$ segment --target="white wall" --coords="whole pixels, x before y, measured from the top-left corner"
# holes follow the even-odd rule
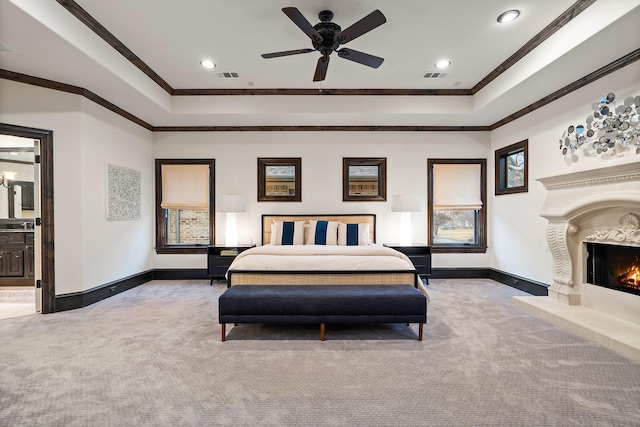
[[[395,194],[418,194],[423,196],[423,211],[412,215],[414,242],[426,242],[426,218],[427,158],[488,158],[488,185],[489,251],[485,254],[434,254],[434,267],[492,267],[505,272],[545,283],[551,283],[552,264],[545,236],[547,222],[538,215],[547,193],[536,178],[568,167],[558,149],[558,140],[566,127],[582,120],[588,115],[591,104],[610,91],[621,97],[640,94],[640,61],[491,132],[214,132],[152,133],[79,96],[0,79],[0,122],[54,131],[54,165],[56,294],[78,292],[154,268],[206,268],[205,255],[157,255],[154,250],[154,183],[153,158],[216,158],[216,189],[218,194],[245,194],[248,200],[247,212],[238,214],[239,238],[260,242],[260,215],[264,213],[376,213],[378,222],[378,242],[395,242],[399,214],[390,211],[390,199]],[[302,157],[302,203],[257,203],[257,157]],[[342,202],[342,157],[387,157],[387,202]],[[105,215],[105,163],[110,163],[140,170],[142,178],[142,218],[138,221],[107,221]],[[493,196],[493,151],[524,139],[529,139],[529,193]],[[218,215],[215,241],[224,242],[224,216]],[[580,159],[580,165],[602,160]]]
[[[151,268],[153,213],[151,202],[153,171],[151,157],[151,133],[79,96],[0,79],[0,122],[16,125],[53,130],[54,162],[54,211],[55,265],[56,295],[80,292]],[[117,223],[106,221],[104,190],[104,164],[108,162],[139,169],[142,175],[142,206],[143,216],[142,220]]]
[[[401,214],[390,211],[392,195],[405,193],[421,195],[423,211],[412,214],[413,242],[427,242],[426,218],[427,158],[488,158],[490,151],[489,132],[230,132],[193,132],[171,133],[159,132],[154,134],[153,152],[154,158],[214,158],[216,162],[216,194],[241,194],[247,197],[248,204],[246,213],[237,214],[240,241],[249,238],[259,244],[261,233],[261,215],[267,213],[373,213],[377,215],[377,242],[398,242],[397,230]],[[257,202],[257,157],[302,157],[302,202]],[[387,202],[342,202],[342,161],[342,157],[387,157]],[[490,263],[490,254],[435,254],[434,262],[435,267],[487,267]],[[164,255],[155,255],[155,266],[169,268],[204,268],[207,263],[204,255]],[[216,242],[223,243],[225,230],[224,215],[217,215]]]
[[[605,77],[521,118],[497,129],[491,133],[491,152],[528,138],[529,160],[529,193],[494,196],[494,182],[492,173],[489,188],[491,196],[491,221],[489,225],[493,258],[490,266],[499,270],[548,284],[552,282],[552,260],[546,240],[547,221],[539,215],[548,192],[536,179],[564,170],[596,164],[601,165],[606,161],[599,158],[582,158],[576,163],[566,162],[558,147],[563,133],[570,125],[585,124],[584,120],[592,111],[591,105],[610,92],[616,93],[617,101],[623,101],[626,97],[640,95],[640,61]],[[492,171],[494,161],[492,152],[490,161]]]

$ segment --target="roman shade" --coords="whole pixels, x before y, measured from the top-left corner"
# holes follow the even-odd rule
[[[162,194],[161,207],[165,209],[209,209],[209,165],[203,164],[163,164],[161,169],[162,179]]]
[[[482,208],[481,191],[481,164],[459,164],[433,164],[433,208],[438,209],[461,210],[478,210]]]

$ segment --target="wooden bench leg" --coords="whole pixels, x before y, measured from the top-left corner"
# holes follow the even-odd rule
[[[227,324],[223,323],[221,325],[221,341],[224,342],[226,341],[226,325]]]
[[[418,340],[421,341],[422,341],[423,335],[423,331],[424,323],[420,323],[419,325],[419,329]]]
[[[322,323],[320,325],[320,337],[321,341],[324,341],[325,339],[325,325],[326,324]]]

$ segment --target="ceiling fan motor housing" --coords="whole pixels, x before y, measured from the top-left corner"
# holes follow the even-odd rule
[[[337,44],[334,41],[335,35],[341,31],[341,27],[331,21],[333,14],[330,10],[320,11],[319,16],[320,22],[313,27],[323,38],[321,42],[319,42],[312,40],[313,47],[325,56],[329,55],[337,48]]]

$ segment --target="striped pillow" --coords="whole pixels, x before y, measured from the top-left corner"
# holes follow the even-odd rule
[[[335,221],[323,221],[309,220],[309,224],[306,231],[305,244],[308,245],[337,245],[338,226],[339,222]]]
[[[277,245],[302,245],[304,242],[304,221],[275,221],[275,230],[272,230],[272,244]]]
[[[370,237],[370,223],[354,224],[340,223],[338,229],[338,245],[348,246],[349,245],[367,245],[372,244]]]

